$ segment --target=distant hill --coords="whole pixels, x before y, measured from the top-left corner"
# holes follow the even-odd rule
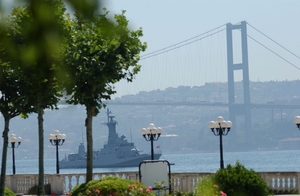
[[[217,152],[219,148],[219,139],[211,133],[207,123],[220,115],[226,120],[228,120],[228,108],[215,106],[164,105],[164,103],[189,102],[190,103],[228,103],[227,83],[207,83],[202,86],[180,86],[177,88],[168,88],[164,90],[146,91],[140,92],[135,95],[127,95],[115,99],[108,103],[107,107],[109,107],[118,122],[117,130],[118,134],[126,136],[127,140],[134,142],[139,149],[145,152],[150,152],[150,143],[145,141],[139,132],[143,127],[147,127],[150,122],[163,128],[163,133],[161,138],[155,142],[155,146],[159,146],[163,153]],[[282,139],[300,137],[300,133],[293,122],[293,116],[300,115],[300,109],[286,109],[256,109],[251,111],[252,115],[252,124],[251,143],[246,143],[244,128],[244,121],[242,117],[237,119],[235,126],[236,132],[231,132],[223,139],[225,151],[257,150],[278,149],[278,141]],[[59,147],[60,157],[63,158],[66,154],[77,151],[77,148],[80,142],[86,143],[84,122],[85,120],[85,108],[82,106],[77,106],[61,105],[59,110],[49,111],[45,112],[44,126],[45,132],[45,158],[55,158],[55,147],[51,146],[48,140],[48,135],[58,129],[61,133],[65,133],[67,136],[65,144]],[[259,103],[300,104],[300,80],[289,81],[250,82],[251,103]],[[10,132],[22,137],[23,141],[18,149],[16,149],[16,159],[33,158],[37,158],[38,148],[37,116],[34,114],[27,119],[16,118],[12,120]],[[93,120],[93,129],[94,149],[99,149],[105,144],[108,132],[106,128],[102,123],[107,121],[104,108],[99,115]],[[235,83],[236,95],[236,103],[243,103],[242,95],[243,91],[241,82]],[[141,104],[133,105],[124,105],[116,103],[133,103],[131,102],[139,103],[156,102],[160,105],[145,105]],[[232,138],[237,138],[232,142]]]

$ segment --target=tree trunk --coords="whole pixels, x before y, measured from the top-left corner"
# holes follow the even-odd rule
[[[3,196],[4,196],[5,183],[6,169],[7,155],[8,141],[8,137],[9,127],[10,117],[5,117],[4,120],[5,122],[4,129],[2,137],[3,137],[2,160],[1,172],[0,189],[0,195]]]
[[[92,134],[93,136],[92,129],[92,122],[95,108],[87,106],[86,108],[87,112],[87,116],[85,125],[86,127],[87,148],[87,159],[86,182],[93,180],[93,141]]]
[[[39,101],[38,108],[38,128],[39,152],[39,168],[38,185],[38,195],[44,195],[44,138],[43,121],[43,116],[44,112],[40,104],[41,100],[37,100]]]

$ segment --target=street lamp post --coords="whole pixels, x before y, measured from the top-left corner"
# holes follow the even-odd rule
[[[20,143],[21,145],[22,138],[20,137],[17,138],[15,135],[16,134],[11,134],[9,138],[9,143],[11,143],[11,147],[8,145],[9,148],[12,148],[12,158],[13,164],[12,166],[13,172],[14,175],[16,170],[15,167],[15,153],[14,149],[19,147]],[[16,144],[17,141],[17,146]]]
[[[148,127],[149,128],[144,128],[140,131],[142,135],[145,139],[147,141],[151,141],[151,160],[154,160],[154,154],[153,141],[157,141],[159,138],[162,132],[162,128],[160,127],[156,128],[154,124],[152,123],[150,123]]]
[[[222,116],[218,116],[215,123],[215,121],[210,121],[209,123],[209,127],[215,136],[219,136],[220,140],[220,168],[223,169],[224,167],[223,155],[223,151],[222,136],[226,136],[229,132],[232,125],[232,122],[230,121],[225,121]]]
[[[54,146],[56,146],[56,174],[59,174],[59,161],[58,146],[62,146],[66,138],[66,135],[64,134],[60,134],[60,133],[57,129],[56,131],[55,129],[54,134],[49,134],[48,138],[49,138],[50,143]]]
[[[294,122],[300,131],[300,116],[295,116],[294,121]]]

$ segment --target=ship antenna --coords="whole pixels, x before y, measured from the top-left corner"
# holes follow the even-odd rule
[[[112,112],[108,110],[110,109],[108,107],[107,109],[107,113],[106,111],[107,116],[107,120],[108,118],[107,123],[109,123],[109,114]]]

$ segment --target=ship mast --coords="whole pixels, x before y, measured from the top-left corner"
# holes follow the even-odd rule
[[[115,138],[117,138],[116,127],[117,122],[113,119],[116,116],[110,116],[111,112],[107,107],[107,113],[106,111],[108,122],[105,124],[107,125],[109,130],[108,137],[108,145],[113,144],[115,144]]]

